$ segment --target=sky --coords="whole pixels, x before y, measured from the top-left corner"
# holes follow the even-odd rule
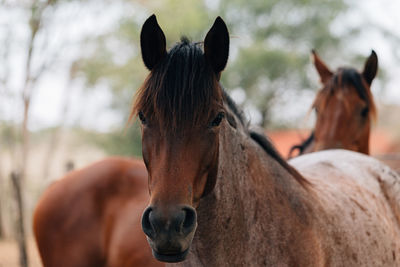
[[[358,6],[360,10],[352,10],[348,17],[352,23],[357,23],[360,25],[366,24],[363,36],[362,37],[357,44],[354,44],[355,49],[359,49],[362,51],[366,51],[367,56],[370,49],[375,49],[378,55],[380,64],[386,66],[390,72],[388,73],[389,79],[385,92],[381,97],[384,102],[394,104],[400,105],[400,62],[394,58],[394,53],[400,56],[400,46],[392,50],[386,37],[375,30],[371,27],[371,31],[368,30],[368,22],[371,24],[379,25],[387,31],[395,34],[400,41],[400,18],[399,14],[400,8],[400,1],[386,0],[371,0],[367,1],[359,1]],[[376,97],[381,98],[378,94]]]
[[[111,30],[116,24],[120,16],[136,16],[145,18],[147,14],[140,13],[129,6],[121,5],[110,5],[104,13],[104,7],[93,1],[85,1],[84,7],[72,3],[52,12],[58,12],[57,16],[47,16],[50,18],[57,17],[57,21],[52,21],[48,24],[53,25],[46,30],[46,36],[50,36],[48,44],[34,60],[34,67],[38,68],[43,59],[50,53],[55,53],[60,55],[56,62],[42,78],[37,87],[32,103],[30,129],[35,130],[59,125],[66,99],[67,92],[71,93],[70,99],[71,107],[67,114],[67,124],[77,124],[90,129],[106,132],[120,126],[124,123],[124,117],[109,108],[111,101],[111,94],[105,85],[100,85],[95,88],[86,89],[82,78],[68,84],[69,66],[70,62],[79,57],[84,49],[78,45],[88,36],[95,36]],[[383,86],[379,81],[375,81],[373,85],[373,93],[378,100],[388,104],[400,104],[400,62],[392,55],[396,53],[400,57],[400,47],[396,48],[391,47],[386,37],[370,25],[378,25],[387,31],[396,34],[400,39],[400,1],[392,0],[370,0],[366,1],[356,1],[353,8],[347,13],[338,18],[336,23],[332,24],[332,31],[338,33],[348,25],[363,25],[363,32],[360,38],[349,40],[348,46],[350,50],[359,52],[368,57],[372,48],[378,53],[379,63],[387,69],[388,82]],[[10,6],[0,7],[0,43],[10,39],[14,45],[10,49],[10,58],[6,61],[11,67],[8,75],[10,92],[5,91],[4,87],[0,87],[0,93],[6,101],[0,101],[0,120],[7,120],[20,121],[22,117],[22,106],[19,99],[24,75],[23,61],[26,54],[24,45],[29,37],[24,19],[28,16],[16,8],[10,8],[16,1],[6,1]],[[289,93],[281,97],[277,104],[280,107],[273,110],[273,116],[283,120],[296,120],[306,117],[307,111],[313,100],[314,92],[309,91],[296,95]],[[255,124],[261,118],[255,109],[248,107],[245,112]],[[339,55],[331,68],[334,69],[348,62]],[[244,97],[240,90],[231,92],[233,96],[240,104]],[[316,72],[312,72],[310,76],[318,87]],[[0,73],[4,73],[5,63],[0,68]],[[72,22],[69,18],[72,13],[75,18]],[[90,51],[90,47],[86,47],[84,51]],[[44,43],[44,38],[37,43]],[[283,109],[284,113],[279,111]]]

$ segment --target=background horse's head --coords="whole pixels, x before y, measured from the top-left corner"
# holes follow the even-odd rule
[[[142,125],[143,158],[149,174],[149,189],[151,196],[150,204],[143,214],[142,227],[147,236],[154,255],[160,261],[175,262],[184,260],[189,250],[197,225],[196,211],[200,198],[210,192],[215,184],[218,168],[219,136],[220,124],[225,123],[225,110],[223,104],[223,92],[219,84],[219,77],[227,62],[229,51],[229,36],[227,27],[219,16],[206,36],[204,43],[204,53],[200,43],[190,43],[185,37],[167,53],[165,37],[153,14],[144,24],[141,33],[141,41],[142,57],[145,65],[151,72],[138,93],[132,113],[140,118]]]
[[[378,62],[376,53],[373,50],[365,64],[364,69],[361,73],[353,68],[339,68],[336,72],[332,72],[319,57],[317,53],[313,50],[312,55],[314,64],[319,74],[323,88],[318,92],[312,107],[316,110],[316,124],[312,135],[305,142],[306,146],[296,146],[300,149],[300,153],[305,152],[319,151],[326,149],[342,148],[368,154],[369,152],[369,139],[371,123],[376,117],[376,110],[372,95],[370,88],[372,82],[376,75]]]

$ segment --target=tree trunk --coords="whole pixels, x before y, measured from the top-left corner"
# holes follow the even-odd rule
[[[4,239],[4,235],[5,236],[3,228],[4,228],[3,225],[2,212],[2,208],[0,205],[0,240]],[[0,203],[1,206],[3,204],[1,203]]]
[[[22,196],[21,183],[21,176],[14,172],[11,173],[11,178],[14,192],[17,204],[17,215],[16,224],[17,230],[16,232],[20,255],[20,267],[28,267],[28,258],[26,240],[26,235],[24,225],[24,208]]]
[[[17,203],[16,235],[20,254],[20,263],[21,267],[28,267],[28,258],[26,244],[26,237],[24,221],[24,215],[23,191],[25,183],[27,179],[26,174],[28,163],[29,155],[30,133],[28,128],[29,118],[29,114],[34,85],[33,84],[38,77],[33,77],[31,67],[32,59],[34,48],[35,39],[40,28],[42,12],[44,8],[38,8],[38,1],[33,1],[31,8],[31,15],[29,20],[30,32],[30,37],[28,45],[28,51],[25,66],[25,76],[22,90],[23,112],[23,119],[21,127],[22,140],[20,157],[16,164],[16,172],[11,173],[11,177],[13,189]]]
[[[51,166],[53,166],[54,157],[60,144],[62,140],[65,120],[66,121],[70,105],[72,91],[71,88],[72,78],[71,76],[67,84],[64,88],[63,97],[64,101],[62,107],[61,119],[59,124],[54,130],[50,138],[50,141],[48,145],[48,149],[45,157],[43,169],[43,178],[46,182],[49,177],[51,172],[50,171]],[[68,173],[68,166],[67,171]]]
[[[0,176],[0,209],[0,240],[4,239],[5,235],[3,221],[3,215],[2,217],[3,211],[3,201],[2,197],[4,193],[4,189],[2,180],[1,173]]]

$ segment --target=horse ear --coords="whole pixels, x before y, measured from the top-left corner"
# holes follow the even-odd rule
[[[217,17],[213,25],[207,34],[205,38],[204,45],[204,53],[207,60],[211,65],[214,71],[218,75],[224,69],[227,63],[229,52],[229,35],[227,27],[224,21],[219,17]]]
[[[363,69],[362,75],[370,86],[377,73],[378,64],[378,60],[377,55],[373,49],[371,53],[364,66],[364,71]]]
[[[143,25],[140,36],[140,41],[142,54],[142,58],[145,65],[150,71],[154,68],[156,64],[160,62],[162,58],[166,55],[166,39],[164,34],[158,23],[155,15],[154,14],[148,18]]]
[[[327,82],[332,76],[333,74],[325,64],[320,58],[315,50],[313,48],[312,53],[312,59],[317,71],[319,74],[321,81],[323,84]]]

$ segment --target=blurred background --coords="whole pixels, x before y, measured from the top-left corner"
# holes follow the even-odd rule
[[[231,36],[231,50],[228,65],[222,77],[222,83],[253,123],[264,127],[285,157],[290,147],[307,137],[314,121],[313,114],[307,115],[315,95],[320,86],[317,74],[310,60],[310,52],[314,47],[330,68],[335,69],[341,66],[352,66],[361,70],[372,49],[377,52],[379,60],[379,75],[372,85],[373,94],[378,106],[379,117],[373,131],[371,148],[373,154],[386,154],[400,151],[400,18],[400,2],[391,0],[202,0],[165,0],[161,1],[129,0],[0,0],[0,267],[19,266],[18,244],[28,243],[29,266],[40,266],[32,237],[31,216],[37,200],[47,186],[68,171],[109,155],[141,156],[140,131],[137,124],[126,126],[134,93],[148,73],[141,60],[139,38],[141,26],[147,17],[154,13],[166,35],[168,48],[178,41],[181,35],[186,35],[193,41],[202,41],[217,15],[221,16],[228,25]]]

